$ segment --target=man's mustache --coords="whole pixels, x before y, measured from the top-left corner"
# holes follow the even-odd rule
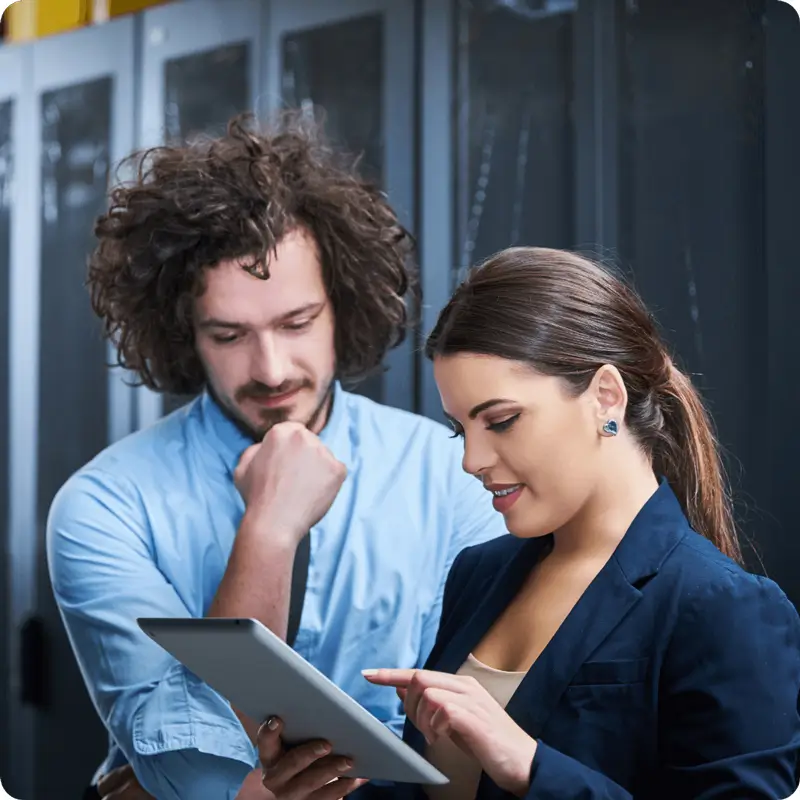
[[[259,399],[266,399],[283,395],[306,388],[311,388],[308,381],[300,382],[286,382],[276,387],[271,387],[258,383],[252,383],[238,390],[236,394],[236,399],[240,401],[248,398]]]

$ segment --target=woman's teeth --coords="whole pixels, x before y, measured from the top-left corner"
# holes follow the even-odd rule
[[[493,495],[497,497],[503,497],[508,495],[518,490],[522,486],[520,484],[503,489],[497,490],[493,490]]]

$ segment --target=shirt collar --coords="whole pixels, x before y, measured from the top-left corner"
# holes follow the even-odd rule
[[[230,420],[206,389],[200,399],[200,409],[203,429],[212,435],[228,470],[232,474],[244,450],[254,443],[252,438],[246,435]],[[353,452],[348,423],[348,404],[349,396],[336,380],[333,387],[333,399],[331,413],[325,426],[319,434],[320,439],[336,457],[350,470],[353,462]]]

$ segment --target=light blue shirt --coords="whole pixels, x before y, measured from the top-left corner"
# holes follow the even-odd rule
[[[48,521],[47,551],[55,597],[93,701],[110,734],[110,752],[100,772],[130,762],[144,788],[160,800],[232,800],[258,758],[229,703],[197,679],[138,629],[138,617],[203,617],[207,612],[223,576],[244,507],[231,476],[241,453],[250,443],[205,394],[188,406],[110,446],[68,481],[55,498]],[[312,531],[308,586],[294,649],[399,735],[403,728],[402,708],[393,689],[368,685],[359,671],[375,666],[416,667],[423,665],[435,641],[445,580],[452,561],[464,547],[507,533],[502,516],[492,509],[490,494],[460,467],[464,448],[442,424],[347,393],[337,385],[330,419],[321,434],[322,441],[348,468],[348,476],[330,511]]]

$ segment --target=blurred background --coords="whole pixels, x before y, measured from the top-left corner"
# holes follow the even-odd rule
[[[185,400],[128,387],[104,344],[84,287],[87,252],[116,162],[135,148],[223,130],[229,116],[250,109],[262,117],[284,105],[324,112],[330,137],[364,157],[365,168],[385,189],[419,242],[424,298],[421,333],[428,330],[465,267],[509,244],[532,244],[580,249],[613,262],[631,275],[710,405],[726,453],[751,567],[776,579],[796,604],[800,601],[800,540],[797,523],[800,383],[800,335],[796,329],[800,279],[796,241],[800,176],[800,21],[789,6],[776,0],[190,0],[168,3],[140,0],[21,0],[4,16],[0,52],[0,743],[0,776],[7,791],[25,800],[77,799],[106,751],[106,735],[91,706],[52,600],[43,548],[43,527],[51,498],[63,481],[109,442],[150,423]],[[429,368],[411,340],[390,356],[386,374],[361,390],[384,402],[440,418],[440,405]]]

